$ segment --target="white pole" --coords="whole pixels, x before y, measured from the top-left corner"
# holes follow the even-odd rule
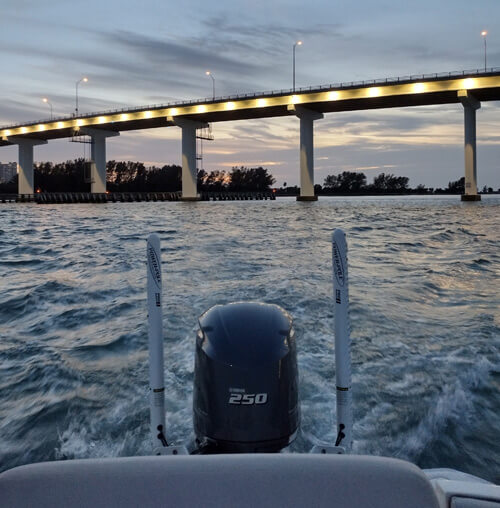
[[[148,311],[149,363],[150,398],[150,426],[154,453],[160,454],[162,447],[167,446],[165,435],[165,412],[164,389],[164,371],[162,319],[162,292],[161,259],[160,240],[156,234],[151,234],[147,241],[147,289]]]
[[[336,446],[343,446],[348,454],[352,446],[352,428],[353,424],[352,407],[351,376],[350,337],[348,286],[347,245],[345,234],[341,229],[335,229],[332,235],[332,256],[334,299],[335,362],[336,366],[336,397],[337,419],[337,439]]]

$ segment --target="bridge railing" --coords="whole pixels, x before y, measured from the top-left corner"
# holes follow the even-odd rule
[[[500,73],[500,67],[493,67],[486,69],[479,69],[434,73],[408,75],[404,76],[334,83],[289,89],[254,92],[224,96],[204,98],[148,105],[105,110],[74,116],[73,114],[27,122],[15,123],[0,127],[0,129],[6,129],[32,125],[40,123],[50,123],[77,118],[81,119],[99,116],[142,111],[211,103],[224,102],[232,100],[262,97],[271,97],[315,91],[336,90],[348,89],[355,87],[383,84],[394,84],[412,82],[423,80],[439,80],[447,78],[458,78],[467,76],[492,75]]]

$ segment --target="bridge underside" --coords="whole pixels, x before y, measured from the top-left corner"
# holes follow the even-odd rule
[[[310,102],[302,102],[301,104],[311,110],[321,113],[326,113],[421,106],[461,103],[456,90],[375,97],[364,97],[348,99],[323,101],[317,100],[324,96],[324,91],[318,92],[316,98],[314,93],[307,93]],[[182,118],[192,119],[201,122],[208,123],[289,116],[295,116],[288,108],[289,102],[260,108],[252,107],[223,111],[214,111],[203,113],[183,114]],[[93,124],[91,128],[119,132],[174,126],[175,122],[166,120],[168,115],[151,118],[135,118],[128,120],[101,122],[97,125]],[[73,125],[67,127],[23,134],[22,137],[40,140],[49,140],[73,137],[78,131]],[[473,89],[474,95],[479,102],[500,100],[500,92],[499,87]],[[6,139],[0,139],[0,146],[5,146],[13,144]]]
[[[460,103],[456,90],[445,92],[407,95],[401,96],[360,98],[347,100],[301,103],[308,109],[322,113],[326,113],[380,109],[447,104],[456,104]],[[287,104],[279,106],[266,107],[265,111],[252,109],[247,110],[227,111],[195,115],[196,119],[206,122],[232,121],[285,116],[294,116],[287,108]],[[497,87],[492,89],[474,90],[474,95],[480,102],[487,101],[499,100],[499,91]]]

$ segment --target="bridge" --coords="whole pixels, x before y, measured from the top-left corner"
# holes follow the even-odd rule
[[[182,129],[182,199],[189,201],[198,200],[196,157],[196,131],[213,122],[218,122],[286,116],[297,116],[300,121],[300,195],[297,199],[307,201],[318,199],[314,193],[314,163],[313,152],[314,122],[323,118],[325,114],[346,111],[459,103],[463,106],[464,116],[465,176],[465,193],[462,200],[478,200],[476,154],[476,111],[483,101],[500,100],[500,68],[480,70],[418,75],[358,82],[332,84],[291,90],[280,90],[215,98],[104,111],[75,116],[67,116],[0,127],[0,146],[17,145],[19,150],[18,167],[18,191],[21,195],[34,193],[33,163],[34,147],[50,140],[85,135],[91,138],[91,193],[106,193],[106,139],[125,131],[172,126]]]

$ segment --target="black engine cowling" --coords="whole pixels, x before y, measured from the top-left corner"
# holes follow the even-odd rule
[[[200,329],[196,341],[195,369],[193,402],[194,428],[201,453],[277,452],[289,444],[294,438],[299,425],[298,385],[295,336],[290,315],[277,305],[249,302],[240,302],[224,305],[216,305],[204,313],[199,320]]]

